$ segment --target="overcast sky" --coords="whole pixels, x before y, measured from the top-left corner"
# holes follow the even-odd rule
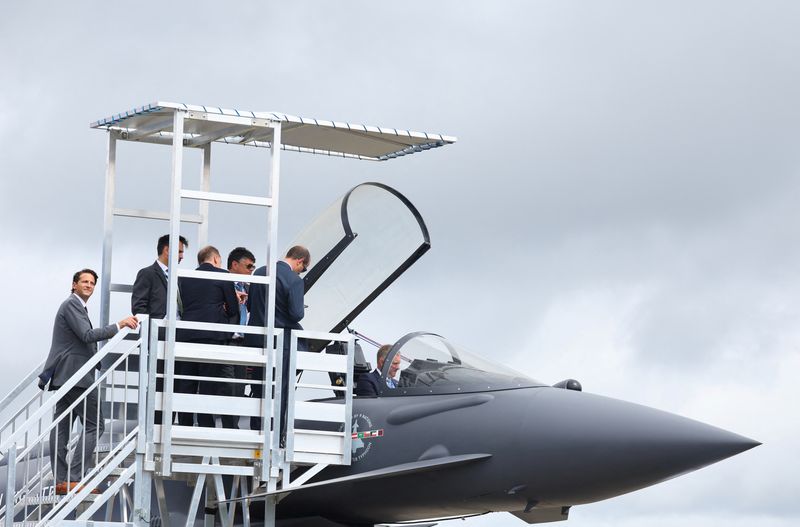
[[[385,342],[411,331],[427,329],[548,383],[577,377],[586,390],[678,413],[764,442],[761,447],[700,471],[639,492],[571,510],[570,526],[786,526],[800,523],[798,433],[800,206],[800,4],[793,1],[409,1],[399,2],[284,2],[280,9],[244,2],[17,2],[4,5],[0,19],[0,244],[0,272],[11,286],[0,308],[1,384],[7,389],[47,355],[53,316],[76,268],[100,268],[106,135],[87,126],[91,121],[157,100],[263,111],[456,135],[457,144],[382,164],[284,153],[280,233],[284,245],[322,209],[354,185],[371,179],[396,187],[418,207],[431,231],[432,249],[365,312],[355,328]],[[170,166],[167,148],[123,143],[118,149],[120,206],[167,210]],[[214,191],[263,193],[267,150],[216,148]],[[154,240],[168,225],[116,224],[113,282],[127,282],[155,257]],[[238,244],[263,252],[262,216],[212,207],[210,241],[225,253]],[[521,524],[517,519],[501,514],[466,521],[469,527]],[[186,153],[187,179],[199,174],[199,155]],[[122,316],[127,299],[116,299],[114,315]],[[99,298],[89,304],[97,321]]]

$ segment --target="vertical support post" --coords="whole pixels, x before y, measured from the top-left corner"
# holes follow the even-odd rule
[[[149,316],[145,314],[138,314],[137,318],[140,324],[139,345],[138,397],[137,406],[137,421],[138,425],[137,442],[137,455],[145,452],[147,440],[145,431],[147,423],[147,403],[149,372],[149,337],[150,325]]]
[[[265,378],[267,382],[265,390],[269,389],[273,395],[270,400],[265,399],[264,406],[269,408],[270,419],[272,423],[272,429],[268,434],[265,428],[264,439],[265,443],[264,456],[264,462],[262,466],[262,480],[267,482],[267,489],[271,491],[276,490],[280,470],[282,465],[280,451],[280,430],[279,421],[281,413],[283,362],[283,339],[287,338],[285,330],[281,329],[277,333],[276,351],[272,352]]]
[[[140,314],[136,316],[140,320],[139,351],[138,394],[137,417],[138,427],[135,460],[136,466],[134,480],[133,524],[137,527],[148,527],[150,523],[152,472],[144,470],[147,445],[152,435],[152,419],[148,419],[148,409],[151,405],[147,400],[150,391],[148,386],[150,378],[148,368],[151,362],[149,358],[150,346],[150,321],[147,315]],[[108,507],[110,511],[114,500],[110,500]],[[149,427],[150,434],[146,433]]]
[[[275,292],[274,282],[276,276],[277,254],[278,217],[279,211],[280,164],[281,125],[278,121],[273,128],[273,141],[271,147],[270,194],[272,204],[268,213],[268,235],[267,260],[269,267],[269,275],[272,282],[267,289],[267,341],[272,347],[274,338]]]
[[[264,525],[266,527],[275,527],[276,523],[275,518],[277,501],[277,497],[275,495],[271,495],[266,497],[265,502]]]
[[[167,477],[171,475],[171,431],[172,399],[174,376],[174,350],[176,334],[178,281],[177,271],[178,263],[181,207],[182,173],[184,124],[185,112],[177,109],[174,113],[172,155],[172,168],[170,222],[170,241],[168,267],[169,273],[167,304],[167,326],[164,359],[164,375],[162,425],[162,464],[160,476]]]
[[[265,379],[274,378],[280,379],[280,373],[272,368],[279,368],[280,361],[276,360],[277,355],[282,353],[283,349],[282,345],[275,347],[275,329],[274,325],[275,311],[275,294],[277,255],[277,243],[279,204],[281,133],[282,129],[280,122],[273,122],[273,140],[271,146],[271,161],[269,183],[269,196],[271,200],[271,206],[268,210],[268,235],[267,256],[268,274],[271,282],[267,290],[266,304],[267,308],[267,328],[264,350],[267,355]],[[278,446],[278,440],[275,436],[280,434],[279,423],[280,407],[275,408],[273,401],[267,405],[271,410],[273,432],[270,441],[270,449],[264,451],[265,462],[269,451],[269,463],[264,463],[262,470],[262,479],[267,480],[271,474],[276,457],[274,453]],[[267,394],[280,394],[280,380],[274,386],[267,383],[264,388],[265,402]],[[264,425],[266,438],[267,421]],[[276,371],[276,375],[272,375],[271,371]]]
[[[342,463],[348,467],[351,463],[352,457],[351,453],[352,433],[351,435],[352,419],[352,403],[353,397],[355,337],[345,330],[342,333],[350,337],[347,342],[347,364],[345,402],[344,440],[342,454]]]
[[[159,324],[163,321],[153,320],[148,320],[150,326],[150,330],[148,336],[148,359],[146,375],[147,375],[147,389],[145,423],[144,429],[140,423],[139,434],[144,436],[145,440],[145,457],[146,461],[153,461],[154,457],[154,450],[155,436],[154,432],[155,410],[155,406],[157,395],[156,389],[157,382],[158,346]],[[140,357],[140,365],[143,363]]]
[[[288,378],[287,400],[285,404],[287,410],[286,427],[285,460],[290,464],[294,459],[294,426],[296,387],[297,378],[296,373],[296,365],[298,350],[298,338],[297,331],[291,331],[289,334],[290,342],[288,362],[288,366],[283,368],[283,372]],[[288,485],[288,474],[284,474],[284,480]]]
[[[220,522],[223,527],[232,527],[233,519],[230,515],[233,504],[221,503],[227,499],[221,474],[214,474],[210,476],[213,485],[216,498],[215,507],[220,518]],[[219,457],[212,457],[213,463],[219,464]]]
[[[215,523],[215,519],[216,515],[210,511],[214,511],[212,496],[212,481],[210,478],[206,478],[205,487],[204,525],[204,527],[214,527]]]
[[[273,140],[271,147],[270,192],[270,196],[272,203],[268,213],[268,235],[267,258],[270,279],[274,282],[276,274],[277,256],[277,246],[279,203],[280,171],[281,133],[281,122],[275,122],[273,130]],[[267,342],[272,346],[274,334],[275,286],[267,287],[268,294],[267,303]]]
[[[202,199],[199,203],[199,214],[202,218],[202,222],[198,225],[198,235],[197,248],[205,247],[208,243],[209,211],[209,201]],[[211,143],[207,143],[203,148],[203,159],[200,190],[204,192],[210,192],[211,162]]]
[[[250,509],[249,511],[250,504],[250,500],[242,500],[242,509],[243,527],[250,527]],[[247,483],[248,478],[241,478],[239,484],[240,482],[240,495],[243,497],[249,495],[248,482]]]
[[[161,477],[156,477],[154,480],[160,518],[162,527],[170,527],[171,523],[167,503],[163,481]]]
[[[109,325],[110,311],[110,286],[111,280],[113,216],[115,197],[116,155],[116,138],[113,132],[108,131],[106,170],[104,213],[104,232],[102,252],[101,277],[101,282],[100,286],[101,292],[100,321],[101,326]]]
[[[15,514],[14,511],[16,488],[16,453],[17,447],[16,443],[12,443],[7,452],[7,472],[5,494],[5,514],[4,523],[5,527],[13,527]]]

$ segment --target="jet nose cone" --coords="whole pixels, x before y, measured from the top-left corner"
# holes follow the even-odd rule
[[[759,445],[757,441],[696,421],[647,407],[590,394],[557,389],[543,389],[536,399],[534,412],[529,414],[528,428],[538,445],[533,446],[543,457],[545,466],[537,467],[558,474],[559,484],[554,496],[570,497],[572,503],[595,501],[639,489],[703,467]]]

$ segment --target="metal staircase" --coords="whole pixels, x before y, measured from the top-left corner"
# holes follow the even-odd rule
[[[27,419],[18,425],[14,419],[7,421],[0,435],[0,461],[6,466],[5,489],[0,517],[6,527],[18,524],[44,525],[61,523],[70,515],[87,520],[113,496],[131,482],[135,470],[138,429],[138,422],[108,420],[93,456],[94,467],[64,496],[55,495],[50,458],[50,435],[61,427],[71,426],[73,414],[81,405],[85,406],[89,393],[102,389],[119,367],[124,367],[130,357],[138,351],[141,340],[123,340],[131,331],[125,328],[112,339],[68,381],[55,392],[41,392],[34,381],[3,402],[3,409],[8,410],[15,416],[26,415]],[[112,352],[115,356],[111,367],[100,374],[83,395],[59,415],[53,415],[56,404],[88,372],[92,371],[105,357],[110,357]],[[70,460],[82,453],[81,445],[86,439],[80,430],[73,431],[69,442]],[[31,382],[42,369],[37,368],[29,376]],[[91,494],[97,488],[101,494]],[[147,317],[140,317],[146,325]],[[82,465],[89,460],[80,460]]]
[[[166,322],[140,315],[141,331],[136,340],[126,340],[131,330],[125,329],[108,342],[71,380],[55,392],[19,393],[12,401],[3,401],[4,409],[14,408],[13,415],[30,415],[19,425],[12,418],[3,429],[0,459],[7,465],[6,486],[0,518],[4,526],[35,525],[151,525],[151,485],[155,486],[161,525],[170,525],[170,514],[178,504],[186,508],[186,525],[192,525],[203,497],[207,504],[245,496],[259,486],[270,490],[296,488],[330,464],[349,464],[350,440],[349,428],[352,386],[340,387],[348,397],[329,402],[295,401],[295,388],[332,390],[332,386],[309,386],[290,378],[288,441],[283,449],[279,444],[278,430],[273,426],[264,431],[172,426],[170,435],[165,435],[165,425],[154,425],[155,411],[165,409],[167,393],[155,391],[155,359],[165,356],[163,343],[153,337]],[[71,410],[84,403],[91,390],[101,390],[105,409],[114,418],[108,419],[94,455],[95,466],[65,496],[55,495],[49,456],[49,433],[71,421]],[[190,412],[222,412],[245,417],[260,416],[266,424],[280,403],[278,390],[276,399],[172,394],[172,410]],[[352,372],[353,342],[351,335],[301,332],[292,335],[292,347],[296,349],[297,336],[347,342],[350,353],[341,356],[296,351],[297,362],[290,367],[337,373]],[[220,349],[214,346],[177,343],[175,355],[178,359],[213,360],[222,363],[264,364],[263,356],[246,348]],[[54,417],[55,404],[86,373],[108,358],[112,365],[97,376],[95,383],[66,412]],[[192,499],[185,503],[171,503],[163,482],[173,480],[193,483]],[[236,503],[216,506],[222,525],[233,525]],[[70,443],[71,456],[80,456],[81,430],[74,431]],[[300,481],[290,481],[289,475],[299,465],[311,466]],[[313,430],[314,422],[334,423],[336,431]],[[129,368],[130,363],[146,364],[150,367],[139,370]],[[267,384],[279,386],[280,378],[270,375]],[[242,516],[244,524],[249,524],[249,512],[245,506]],[[241,331],[264,332],[261,328],[236,328]],[[222,476],[232,476],[232,482],[225,486]],[[281,372],[279,352],[275,372]],[[128,412],[135,409],[137,413],[132,421]],[[294,426],[301,419],[306,429]],[[178,326],[193,324],[179,321]]]

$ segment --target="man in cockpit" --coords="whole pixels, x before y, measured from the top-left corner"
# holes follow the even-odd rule
[[[392,346],[390,345],[383,345],[378,350],[376,356],[376,369],[359,377],[355,390],[355,394],[359,396],[378,396],[381,379],[381,373],[387,356]],[[397,388],[397,382],[395,378],[399,369],[401,360],[399,352],[394,357],[390,365],[385,383],[387,388],[392,389]]]

